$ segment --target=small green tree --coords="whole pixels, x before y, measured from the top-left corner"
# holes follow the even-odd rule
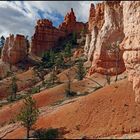
[[[33,71],[34,69],[34,76],[40,77],[39,78],[42,82],[42,86],[46,85],[45,84],[45,78],[46,70],[42,67],[34,67]]]
[[[27,138],[31,137],[30,136],[30,131],[33,125],[33,123],[34,125],[39,115],[39,111],[36,106],[36,101],[30,96],[32,95],[28,95],[24,100],[24,105],[21,109],[21,111],[19,115],[17,117],[18,120],[22,122],[20,123],[26,128]]]
[[[44,66],[44,68],[49,68],[53,66],[55,61],[55,54],[53,50],[50,50],[48,51],[44,53],[43,53],[41,61],[42,61],[42,64],[40,64]]]
[[[56,73],[54,67],[52,70],[52,73],[50,75],[49,82],[51,85],[55,85],[54,84],[57,79]]]
[[[67,78],[68,82],[67,81],[67,86],[65,90],[67,98],[68,97],[75,96],[77,93],[73,91],[72,90],[71,86],[72,82],[71,76],[69,72],[65,74]]]
[[[61,68],[62,67],[63,68],[65,64],[64,63],[64,59],[62,54],[61,53],[59,54],[58,55],[55,61],[55,65],[57,68]]]
[[[83,80],[83,79],[86,74],[85,68],[84,67],[84,63],[82,59],[81,58],[78,62],[77,67],[77,75],[76,76],[78,80]]]
[[[72,35],[72,42],[71,40],[72,44],[77,44],[77,36],[76,32],[73,32]]]
[[[67,43],[65,49],[65,57],[71,57],[72,53],[71,49],[72,47],[71,43]]]
[[[18,87],[16,81],[17,83],[17,79],[15,75],[14,75],[11,80],[10,89],[10,93],[11,93],[10,97],[10,101],[12,101],[16,99],[16,94],[18,90]]]
[[[55,54],[53,50],[50,50],[50,61],[49,61],[51,66],[53,66],[55,61]]]

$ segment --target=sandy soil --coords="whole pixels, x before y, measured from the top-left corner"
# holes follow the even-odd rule
[[[54,107],[54,109],[48,113],[48,112],[43,115],[40,116],[35,126],[37,128],[42,128],[55,127],[59,128],[61,127],[65,127],[68,132],[69,130],[69,133],[65,134],[64,138],[81,138],[84,136],[86,136],[90,138],[100,138],[109,136],[114,135],[118,135],[122,136],[123,134],[128,133],[130,134],[134,132],[139,132],[140,130],[140,107],[134,103],[134,93],[132,90],[132,84],[130,83],[125,79],[126,80],[122,80],[115,84],[110,85],[98,90],[95,92],[86,96],[83,96],[78,98],[72,102],[59,106]],[[25,129],[19,126],[18,128],[12,129],[12,131],[8,133],[7,134],[4,138],[23,138],[25,135]],[[5,126],[7,131],[10,126],[9,124],[9,126]],[[2,131],[0,134],[2,135]]]

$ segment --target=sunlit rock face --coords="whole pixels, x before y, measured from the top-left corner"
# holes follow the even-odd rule
[[[65,32],[61,31],[53,26],[51,21],[50,21],[46,19],[41,19],[43,20],[39,20],[38,19],[37,24],[35,28],[35,32],[33,36],[32,35],[31,49],[31,53],[35,54],[36,55],[41,55],[43,52],[48,50],[54,47],[55,47],[55,46],[57,42],[60,37],[64,37],[65,36]]]
[[[71,11],[67,13],[65,17],[63,22],[60,24],[58,28],[54,27],[52,22],[50,20],[46,19],[42,19],[37,21],[37,25],[35,27],[35,32],[33,36],[32,35],[31,48],[31,53],[36,55],[40,55],[44,52],[49,50],[57,46],[58,42],[60,38],[63,38],[70,34],[74,32],[79,33],[81,33],[82,30],[86,30],[87,26],[88,25],[81,22],[77,22],[76,19],[76,17],[72,8]]]
[[[123,11],[122,7],[118,1],[116,2],[107,1],[101,4],[105,6],[101,6],[104,7],[103,25],[98,26],[98,24],[94,24],[93,22],[91,36],[88,53],[87,52],[88,61],[91,61],[92,63],[91,67],[89,71],[89,75],[93,74],[94,72],[98,72],[102,74],[116,75],[116,62],[117,64],[117,74],[119,74],[125,71],[125,69],[124,62],[122,57],[123,53],[123,51],[119,49],[119,56],[116,56],[116,52],[115,51],[111,51],[110,48],[111,46],[111,48],[116,46],[117,47],[124,37],[123,28]]]
[[[93,26],[97,25],[96,26],[100,29],[103,25],[104,21],[104,3],[97,3],[95,8],[94,4],[91,4],[90,10],[89,13],[88,28],[89,31],[91,32],[93,30]]]
[[[83,30],[85,30],[87,26],[85,26],[87,25],[81,22],[78,22],[77,23],[75,14],[72,7],[71,10],[71,11],[67,13],[65,17],[64,16],[64,21],[59,25],[59,29],[65,32],[67,35],[74,32],[79,33]]]
[[[96,9],[94,5],[95,4],[91,4],[89,13],[88,28],[88,32],[86,36],[86,41],[84,49],[85,49],[85,55],[88,55],[88,59],[90,57],[88,53],[89,52],[91,39],[92,33],[91,33],[94,29],[95,25],[97,29],[100,30],[103,25],[104,21],[104,3],[99,3],[96,5]]]
[[[140,1],[127,1],[123,2],[122,0],[121,4],[123,7],[123,21],[125,38],[124,39],[120,46],[124,51],[123,58],[125,63],[126,69],[128,73],[128,79],[133,82],[133,88],[135,92],[135,98],[136,102],[140,103]]]
[[[22,35],[17,34],[15,38],[13,34],[11,35],[10,36],[6,38],[6,41],[4,46],[2,50],[2,54],[1,58],[3,62],[6,62],[10,64],[14,64],[12,65],[16,64],[21,61],[25,59],[27,55],[27,43],[26,38]]]

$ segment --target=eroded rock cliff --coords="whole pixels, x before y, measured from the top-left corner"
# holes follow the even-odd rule
[[[121,2],[121,4],[123,7],[123,21],[125,37],[123,41],[120,46],[124,51],[123,57],[128,74],[128,79],[133,82],[133,88],[135,92],[135,98],[136,102],[140,103],[140,1],[124,1],[126,2]]]
[[[91,4],[89,15],[88,26],[88,30],[91,32],[93,28],[93,25],[98,27],[99,29],[103,26],[104,20],[104,3],[97,3],[96,8],[95,8],[94,4]]]
[[[90,33],[94,30],[94,26],[97,30],[100,30],[103,25],[104,21],[104,3],[99,3],[96,5],[96,9],[94,5],[95,4],[91,4],[90,10],[89,13],[88,28],[88,33],[86,35],[86,41],[84,51],[85,49],[85,55],[87,55],[89,59],[90,56],[88,54],[90,47],[90,45],[92,33]]]
[[[55,46],[57,42],[60,37],[64,37],[65,36],[65,32],[62,31],[58,29],[53,26],[52,22],[47,19],[41,19],[43,20],[39,20],[38,19],[37,24],[35,28],[35,32],[32,38],[31,47],[31,53],[36,54],[34,55],[39,55],[43,53],[43,52],[48,50],[54,47],[55,47]]]
[[[59,25],[59,29],[65,32],[67,35],[73,32],[79,33],[83,30],[86,30],[86,26],[87,28],[86,24],[85,24],[81,22],[78,22],[77,23],[75,14],[72,7],[71,10],[71,11],[67,13],[65,17],[64,16],[64,21]]]
[[[104,7],[104,16],[102,16],[102,27],[100,23],[98,27],[98,22],[93,22],[91,36],[91,40],[89,46],[89,48],[87,52],[88,60],[92,62],[92,65],[89,71],[89,75],[93,74],[94,72],[98,72],[104,74],[115,75],[116,73],[119,74],[125,71],[125,68],[122,56],[123,55],[123,51],[119,49],[119,43],[123,40],[124,36],[123,29],[123,20],[122,16],[123,16],[122,6],[121,6],[119,1],[114,2],[108,1],[107,3],[107,1],[99,5],[105,5],[101,7]],[[97,21],[97,18],[96,20],[93,21]]]
[[[17,34],[15,38],[13,34],[11,35],[10,33],[10,36],[6,38],[6,41],[4,46],[2,50],[2,55],[1,57],[2,61],[10,64],[14,64],[12,65],[16,64],[26,58],[27,54],[27,43],[26,38],[22,35]]]
[[[57,46],[58,42],[59,39],[65,37],[71,33],[76,32],[76,33],[80,33],[82,30],[86,30],[87,26],[88,25],[81,22],[77,22],[76,19],[76,17],[72,8],[71,7],[71,11],[68,13],[66,15],[63,22],[60,24],[58,28],[54,27],[52,23],[52,22],[47,19],[42,19],[37,21],[37,24],[35,28],[35,32],[32,38],[31,49],[31,53],[35,54],[36,55],[41,55],[42,53],[43,52],[48,50]]]

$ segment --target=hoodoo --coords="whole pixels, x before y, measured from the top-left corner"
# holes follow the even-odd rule
[[[123,9],[119,2],[105,2],[98,5],[97,4],[96,10],[92,4],[91,6],[89,20],[89,31],[91,31],[92,32],[87,35],[87,40],[85,45],[85,49],[88,59],[91,63],[91,67],[89,71],[90,75],[96,72],[103,74],[115,75],[116,73],[116,64],[117,66],[117,73],[119,74],[125,71],[125,68],[122,56],[124,52],[120,50],[118,46],[121,41],[122,41],[124,37],[123,28],[123,21],[122,17],[123,15],[122,11]],[[115,54],[119,52],[118,56]],[[104,13],[103,11],[104,8]]]

